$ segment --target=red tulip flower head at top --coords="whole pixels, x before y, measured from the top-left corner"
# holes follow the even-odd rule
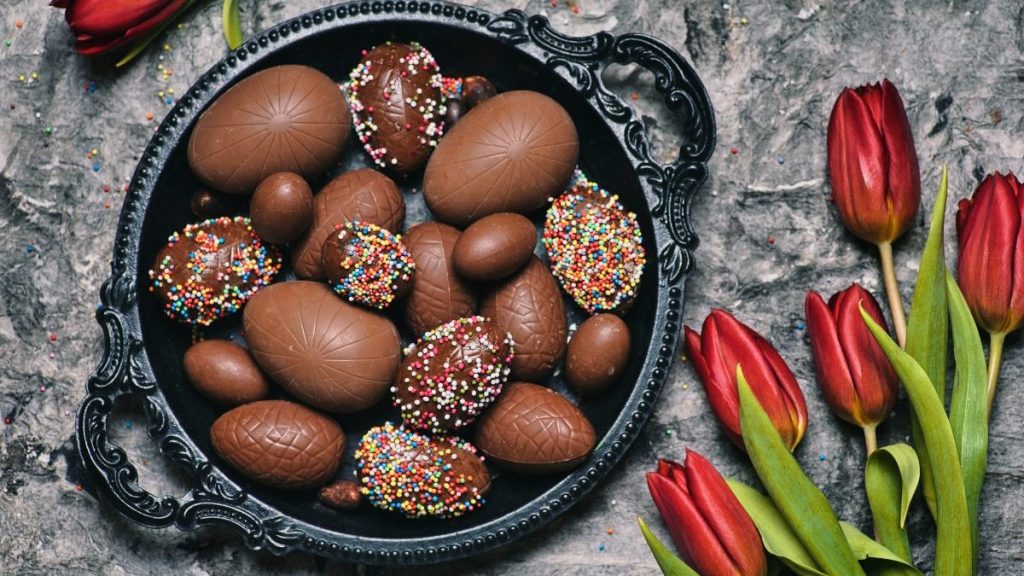
[[[124,45],[146,34],[175,15],[189,4],[192,0],[52,0],[51,5],[65,9],[65,18],[75,36],[77,52],[89,55],[105,52]]]
[[[646,473],[650,493],[684,560],[703,576],[764,576],[767,572],[766,558],[759,532],[750,517],[716,469],[698,453],[687,450],[684,464],[660,459],[657,471]]]
[[[833,202],[845,226],[857,237],[875,244],[891,243],[909,228],[919,207],[921,192],[918,160],[911,130],[902,100],[895,86],[886,79],[879,84],[844,89],[840,94],[832,111],[827,134],[828,161],[833,193]]]
[[[793,374],[777,351],[767,340],[723,310],[714,309],[705,320],[700,334],[686,326],[685,333],[687,351],[702,382],[713,411],[732,441],[740,448],[744,448],[739,421],[739,400],[737,386],[737,366],[741,365],[745,376],[755,396],[772,421],[785,443],[792,452],[803,437],[807,424],[807,411],[804,397]]]

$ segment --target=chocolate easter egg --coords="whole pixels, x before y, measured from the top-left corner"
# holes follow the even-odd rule
[[[292,263],[296,275],[301,278],[318,280],[324,278],[321,259],[321,250],[329,234],[347,222],[356,220],[377,225],[397,234],[403,225],[405,214],[404,200],[399,190],[391,179],[372,169],[362,169],[345,173],[332,180],[314,197],[313,220],[308,232],[296,245],[292,253]]]
[[[477,422],[475,444],[491,461],[510,471],[525,474],[547,474],[563,472],[573,469],[589,456],[596,444],[596,434],[591,424],[584,414],[567,399],[551,389],[530,383],[515,382],[508,385],[499,399]]]
[[[295,172],[308,180],[321,176],[339,161],[353,121],[343,95],[334,81],[314,68],[298,65],[281,65],[257,72],[241,80],[216,99],[201,115],[193,130],[188,143],[188,162],[196,176],[208,186],[231,194],[252,194],[259,181],[276,172]]]
[[[406,44],[389,42],[369,50],[350,75],[350,80],[346,87],[357,135],[372,159],[378,166],[399,173],[408,173],[422,166],[436,145],[442,133],[445,110],[441,90],[443,78],[431,53],[417,43]]]
[[[576,164],[579,145],[576,128],[567,112],[551,98],[532,91],[513,91],[500,94],[473,107],[441,141],[426,167],[423,184],[424,200],[437,219],[461,227],[487,215],[499,212],[530,213],[542,207],[550,197],[560,195]]]
[[[204,397],[221,406],[231,407],[267,398],[270,393],[270,382],[266,375],[261,371],[252,357],[245,348],[226,340],[204,340],[190,346],[184,356],[184,371],[187,378]]]
[[[620,317],[613,314],[604,313],[590,317],[581,324],[569,342],[566,355],[565,370],[566,379],[572,388],[582,395],[595,395],[604,391],[621,378],[629,359],[631,337],[628,326]]]
[[[484,282],[496,280],[508,276],[526,264],[533,253],[537,238],[536,230],[532,222],[524,216],[513,213],[497,213],[483,218],[473,223],[461,234],[453,252],[453,261],[456,271],[462,276],[471,280]]]
[[[282,400],[265,400],[239,406],[219,417],[211,426],[210,439],[216,453],[235,469],[250,479],[269,486],[285,489],[302,489],[315,487],[329,481],[337,470],[345,447],[345,436],[339,425],[331,419],[302,405]]]
[[[252,229],[248,217],[222,217],[188,225],[168,238],[168,242],[159,252],[149,273],[150,289],[162,303],[165,315],[188,324],[209,325],[218,319],[238,312],[257,291],[271,282],[281,267],[281,258],[276,247],[264,243]]]
[[[407,350],[393,388],[395,406],[400,410],[406,425],[413,428],[435,432],[451,432],[470,424],[500,393],[507,380],[513,355],[511,336],[498,330],[483,317],[475,316],[452,321],[428,332]]]
[[[411,287],[416,266],[400,237],[376,225],[360,221],[352,221],[346,223],[341,229],[330,234],[324,244],[321,257],[323,269],[328,281],[336,293],[351,302],[378,309],[386,309],[396,299],[405,295]]]
[[[290,242],[303,234],[310,225],[313,215],[313,196],[309,184],[299,175],[289,172],[279,172],[269,176],[259,183],[252,197],[250,207],[250,216],[254,230],[266,241],[279,244]]]
[[[421,334],[444,323],[476,314],[477,299],[470,285],[454,271],[452,253],[461,233],[457,229],[437,222],[425,222],[410,228],[404,236],[404,241],[416,265],[416,273],[412,289],[404,302],[404,316],[406,323],[414,333]]]
[[[512,362],[512,379],[542,381],[550,375],[564,356],[568,326],[561,294],[556,283],[544,264],[534,255],[524,267],[512,276],[501,282],[481,300],[480,315],[490,318],[499,329],[507,331],[512,335],[515,349],[515,356]]]
[[[243,316],[245,335],[253,357],[274,381],[300,400],[320,410],[338,413],[351,413],[371,407],[384,397],[394,380],[400,361],[399,333],[389,319],[339,299],[325,284],[306,281],[293,281],[272,285],[247,305]]]
[[[483,506],[483,498],[490,488],[490,476],[474,447],[467,442],[453,437],[436,436],[431,437],[387,424],[370,429],[362,439],[355,453],[356,465],[363,493],[371,504],[383,510],[397,512],[411,518],[432,517],[446,518],[459,516]]]

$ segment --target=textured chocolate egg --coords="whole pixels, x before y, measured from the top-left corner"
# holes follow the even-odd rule
[[[328,281],[336,293],[351,302],[378,309],[386,309],[396,299],[404,296],[411,287],[416,266],[400,237],[376,225],[359,221],[347,222],[340,230],[328,235],[322,250],[321,260],[323,269]]]
[[[329,234],[347,222],[357,220],[377,225],[397,234],[403,225],[405,214],[404,200],[394,181],[373,169],[361,169],[342,174],[327,184],[314,198],[313,220],[308,232],[296,245],[292,253],[292,262],[295,273],[300,278],[319,280],[325,278],[321,263],[321,250]]]
[[[350,132],[352,120],[344,97],[333,80],[316,69],[298,65],[283,65],[266,69],[243,79],[216,99],[199,118],[189,140],[188,157],[189,165],[200,180],[214,189],[233,194],[252,194],[259,181],[276,172],[295,172],[308,180],[321,176],[338,162]]]
[[[452,260],[452,253],[461,233],[456,229],[438,222],[425,222],[410,228],[404,236],[404,241],[416,265],[416,273],[412,289],[404,302],[404,316],[407,326],[416,334],[421,334],[447,322],[476,314],[477,298],[470,285],[455,272]]]
[[[434,432],[451,432],[470,424],[500,393],[507,380],[513,355],[511,336],[498,330],[483,317],[475,316],[450,322],[428,332],[406,351],[406,357],[401,366],[393,388],[395,406],[400,410],[406,425],[418,429]]]
[[[184,354],[184,371],[187,378],[198,391],[209,400],[221,406],[232,407],[266,398],[270,393],[270,382],[266,375],[261,371],[252,357],[245,348],[227,340],[206,340],[193,344]]]
[[[400,362],[400,344],[397,330],[390,320],[339,299],[325,284],[306,281],[294,281],[271,285],[248,303],[243,316],[246,340],[256,361],[276,383],[305,403],[327,412],[350,413],[365,409],[375,404],[385,396],[394,380]]]
[[[345,436],[339,425],[331,419],[302,405],[282,400],[265,400],[239,406],[224,414],[213,423],[210,432],[210,439],[216,453],[235,469],[250,479],[269,486],[286,489],[302,489],[315,487],[329,481],[339,467],[345,446]]]
[[[534,255],[524,267],[512,276],[501,282],[481,300],[480,315],[490,318],[498,328],[510,332],[513,338],[515,353],[512,363],[512,379],[542,381],[550,375],[564,356],[568,326],[561,294],[555,281],[545,265]]]
[[[628,326],[618,315],[604,313],[590,317],[581,324],[569,342],[566,355],[565,374],[568,383],[579,393],[585,395],[595,395],[604,391],[621,378],[629,359],[631,337]]]
[[[500,212],[530,213],[542,207],[550,197],[560,195],[576,164],[579,145],[576,128],[568,114],[557,102],[539,93],[527,91],[514,91],[500,94],[473,107],[441,141],[426,167],[423,184],[424,200],[437,219],[461,227],[489,214]]]
[[[453,250],[453,261],[456,271],[462,276],[471,280],[484,282],[496,280],[510,275],[526,264],[533,252],[537,240],[536,227],[527,217],[513,213],[497,213],[480,219],[469,226],[461,235]]]
[[[350,75],[350,80],[346,88],[357,134],[364,147],[378,166],[400,173],[408,173],[422,166],[434,148],[443,131],[444,101],[441,92],[443,78],[431,53],[417,43],[406,44],[389,42],[369,50]]]
[[[290,172],[281,172],[270,175],[260,182],[253,195],[250,206],[250,216],[254,230],[266,241],[279,244],[291,242],[300,236],[308,229],[313,217],[313,195],[309,185],[300,175]]]
[[[448,518],[460,516],[483,505],[483,497],[490,489],[490,476],[474,447],[463,440],[453,437],[437,436],[431,437],[385,423],[368,431],[363,437],[354,455],[363,493],[373,505],[383,510],[397,512],[411,518],[430,517]]]
[[[493,462],[511,471],[524,474],[547,474],[563,472],[573,469],[589,456],[596,444],[596,434],[591,424],[584,414],[567,399],[551,389],[530,383],[515,382],[508,385],[496,403],[479,418],[474,443]]]

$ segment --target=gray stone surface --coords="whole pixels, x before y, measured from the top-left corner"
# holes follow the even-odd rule
[[[697,271],[689,280],[686,322],[697,326],[712,306],[726,307],[774,341],[803,384],[810,410],[810,428],[796,455],[842,516],[868,530],[869,520],[860,481],[863,450],[858,431],[829,414],[816,389],[805,333],[800,328],[804,291],[813,288],[830,294],[855,280],[880,293],[874,252],[842,231],[828,202],[824,136],[828,113],[839,88],[888,76],[903,90],[919,150],[929,210],[940,164],[949,163],[952,198],[968,194],[984,171],[1023,169],[1024,15],[1018,1],[906,0],[848,2],[749,0],[730,3],[580,0],[577,15],[563,3],[536,0],[510,3],[531,12],[548,12],[559,29],[572,33],[641,31],[663,38],[690,58],[708,86],[717,111],[719,148],[711,164],[711,178],[694,204],[694,224],[702,239]],[[397,574],[401,571],[344,566],[301,555],[279,558],[246,550],[234,536],[216,531],[189,534],[139,529],[77,487],[72,454],[73,415],[100,352],[101,335],[92,317],[100,283],[106,276],[122,188],[153,129],[167,109],[156,93],[171,87],[180,93],[225,51],[219,28],[219,2],[204,3],[130,67],[114,72],[108,59],[89,60],[75,55],[61,13],[38,0],[4,0],[0,10],[0,56],[0,263],[0,416],[11,420],[0,426],[0,574]],[[659,455],[681,458],[685,446],[703,452],[726,474],[753,480],[748,463],[720,434],[691,368],[680,359],[647,430],[604,485],[557,524],[515,546],[475,560],[415,571],[419,574],[654,574],[657,570],[634,524],[640,514],[665,535],[643,481]],[[1008,342],[1002,390],[992,424],[991,457],[982,510],[981,574],[1024,573],[1023,525],[1018,505],[1024,493],[1024,393],[1019,384],[1024,368],[1020,337]],[[113,422],[114,437],[141,466],[141,484],[158,492],[182,494],[185,486],[145,437],[138,408],[128,405]],[[244,27],[251,32],[323,3],[314,0],[245,2]],[[896,247],[899,276],[908,297],[925,231],[919,225]],[[671,158],[673,125],[658,105],[641,98],[661,155]],[[919,565],[930,569],[932,523],[918,505],[910,521]],[[883,443],[907,439],[906,401],[901,401],[894,418],[880,428]],[[649,78],[620,69],[619,80],[649,84]],[[506,2],[489,0],[478,3],[494,11],[509,7]]]

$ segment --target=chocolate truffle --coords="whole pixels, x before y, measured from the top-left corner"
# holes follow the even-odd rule
[[[513,351],[511,336],[498,330],[483,317],[475,316],[450,322],[426,333],[413,345],[408,348],[393,389],[395,406],[400,410],[407,426],[434,432],[451,432],[470,424],[500,393],[508,377]]]
[[[537,240],[536,227],[527,217],[513,213],[497,213],[483,218],[470,225],[461,235],[453,250],[453,262],[456,270],[461,276],[475,281],[486,282],[500,279],[513,273],[526,264],[533,252]]]
[[[345,100],[334,81],[314,68],[298,65],[283,65],[266,69],[241,80],[216,99],[199,118],[189,140],[188,161],[194,173],[205,184],[219,191],[235,194],[251,194],[259,182],[271,174],[284,171],[295,172],[308,180],[322,175],[338,162],[349,134],[352,120]]]
[[[515,274],[500,283],[481,300],[480,314],[491,319],[498,328],[511,333],[515,348],[515,356],[512,362],[512,378],[537,382],[542,381],[551,375],[564,356],[568,326],[561,293],[546,266],[536,256],[532,256],[527,264]]]
[[[386,423],[367,431],[354,454],[363,493],[373,505],[383,510],[397,512],[411,518],[433,517],[442,518],[457,517],[476,509],[484,504],[484,496],[490,488],[490,475],[472,445],[455,437],[430,437]]]
[[[246,349],[232,342],[224,340],[206,340],[193,344],[184,354],[184,371],[187,378],[202,395],[215,404],[227,407],[232,407],[266,398],[270,393],[270,381],[257,365]]]
[[[404,174],[422,166],[442,135],[444,126],[445,100],[441,93],[442,79],[438,66],[430,52],[417,43],[405,44],[388,42],[363,53],[363,58],[350,75],[350,81],[346,84],[348,99],[352,112],[357,135],[372,159],[378,166]]]
[[[276,284],[263,291],[247,305],[243,316],[245,335],[253,357],[274,381],[300,400],[320,410],[338,413],[356,412],[374,405],[386,395],[397,373],[400,359],[399,334],[390,320],[339,299],[326,285],[307,281],[293,281]]]
[[[452,261],[452,254],[460,233],[455,228],[436,222],[424,222],[409,229],[404,238],[411,255],[416,264],[416,274],[412,290],[404,302],[404,316],[407,326],[416,334],[421,334],[440,325],[457,319],[475,314],[478,300],[471,287],[455,272]]]
[[[235,469],[254,481],[277,488],[298,490],[315,487],[328,481],[338,469],[345,446],[345,434],[336,422],[302,405],[282,400],[266,400],[240,406],[220,416],[213,424],[210,431],[210,441],[218,455]]]
[[[629,359],[631,337],[628,326],[619,316],[604,313],[590,317],[581,324],[569,342],[566,355],[565,372],[566,379],[572,388],[582,395],[592,396],[604,391],[621,378]]]
[[[297,174],[289,172],[280,172],[271,175],[260,182],[253,195],[250,206],[250,216],[254,230],[266,241],[279,244],[291,242],[300,236],[308,229],[313,217],[313,197],[311,189],[307,182]]]
[[[596,444],[596,434],[591,424],[584,414],[564,397],[552,390],[535,384],[516,382],[508,385],[496,404],[480,418],[476,428],[475,442],[481,451],[493,462],[509,471],[532,475],[559,473],[573,469],[589,456]]]
[[[544,230],[543,243],[549,256],[553,273],[567,293],[588,313],[621,309],[628,306],[634,298],[639,286],[645,263],[645,253],[642,236],[635,214],[625,211],[617,196],[608,193],[577,170],[570,190],[556,199],[548,210]]]
[[[238,217],[221,217],[189,225],[169,237],[167,245],[159,252],[149,273],[151,281],[150,291],[155,293],[164,305],[164,312],[171,318],[186,323],[208,325],[218,319],[237,312],[259,290],[270,283],[281,267],[281,260],[275,246],[265,244],[253,231],[248,218]]]
[[[532,91],[513,91],[500,94],[477,105],[443,138],[428,163],[424,174],[423,191],[426,204],[437,219],[461,227],[489,214],[500,212],[531,213],[562,192],[576,164],[579,145],[576,128],[567,112],[551,98]]]
[[[321,254],[322,248],[327,238],[338,226],[350,221],[356,220],[377,225],[394,233],[400,232],[405,216],[404,200],[394,181],[373,169],[361,169],[339,175],[326,185],[314,198],[313,221],[307,233],[296,245],[292,253],[292,263],[296,275],[301,278],[319,280],[324,278]]]
[[[376,225],[359,221],[346,222],[337,232],[329,235],[322,250],[322,267],[334,291],[351,302],[378,309],[385,309],[396,299],[407,293],[412,284],[415,265],[401,238]]]

